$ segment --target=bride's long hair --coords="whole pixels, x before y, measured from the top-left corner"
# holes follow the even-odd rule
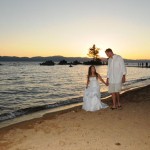
[[[95,73],[96,78],[98,78],[98,72],[97,74],[96,69],[94,65],[91,65],[88,70],[88,76],[87,74],[88,82],[90,77],[92,74],[92,70],[91,72],[92,68],[92,66],[95,70],[94,75]]]

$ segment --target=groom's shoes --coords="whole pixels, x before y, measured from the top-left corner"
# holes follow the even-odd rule
[[[121,111],[122,107],[121,104],[119,107],[118,105],[118,109],[120,109]]]
[[[117,109],[117,107],[112,107],[109,109],[113,110]]]
[[[119,105],[116,107],[113,106],[109,108],[113,110],[117,109],[121,110],[123,108],[121,107],[123,106]]]

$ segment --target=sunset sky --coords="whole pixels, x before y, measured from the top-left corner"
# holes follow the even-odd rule
[[[132,59],[150,59],[150,0],[0,0],[0,56],[17,56],[21,57],[28,56],[26,57],[39,56],[48,56],[59,55],[75,57],[83,57],[87,56],[88,50],[94,44],[101,49],[100,55],[104,58],[104,50],[107,48],[111,48],[118,54],[125,58]]]

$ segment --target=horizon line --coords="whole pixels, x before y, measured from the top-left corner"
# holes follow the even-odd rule
[[[87,56],[88,57],[84,56],[84,57],[77,56],[73,57],[75,56],[66,56],[58,55],[54,55],[52,56],[31,56],[33,57],[25,56],[0,56],[1,57],[12,57],[23,58],[27,58],[31,59],[35,57],[44,57],[42,58],[47,57],[60,57],[73,58],[78,58],[76,57],[80,58],[86,58],[93,59],[91,58]],[[150,60],[150,58],[148,59],[144,58],[146,59],[132,59],[124,58],[122,59],[131,60]],[[102,58],[104,58],[103,56]],[[106,56],[106,58],[107,58],[107,57]]]

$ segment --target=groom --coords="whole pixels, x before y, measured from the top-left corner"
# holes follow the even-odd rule
[[[107,79],[106,83],[109,87],[108,92],[111,93],[113,102],[113,106],[111,107],[112,111],[114,109],[121,108],[120,99],[120,97],[119,92],[120,92],[122,87],[122,83],[125,83],[126,79],[126,68],[124,62],[124,61],[121,56],[117,55],[113,53],[112,49],[108,48],[105,52],[108,57],[108,66]]]

